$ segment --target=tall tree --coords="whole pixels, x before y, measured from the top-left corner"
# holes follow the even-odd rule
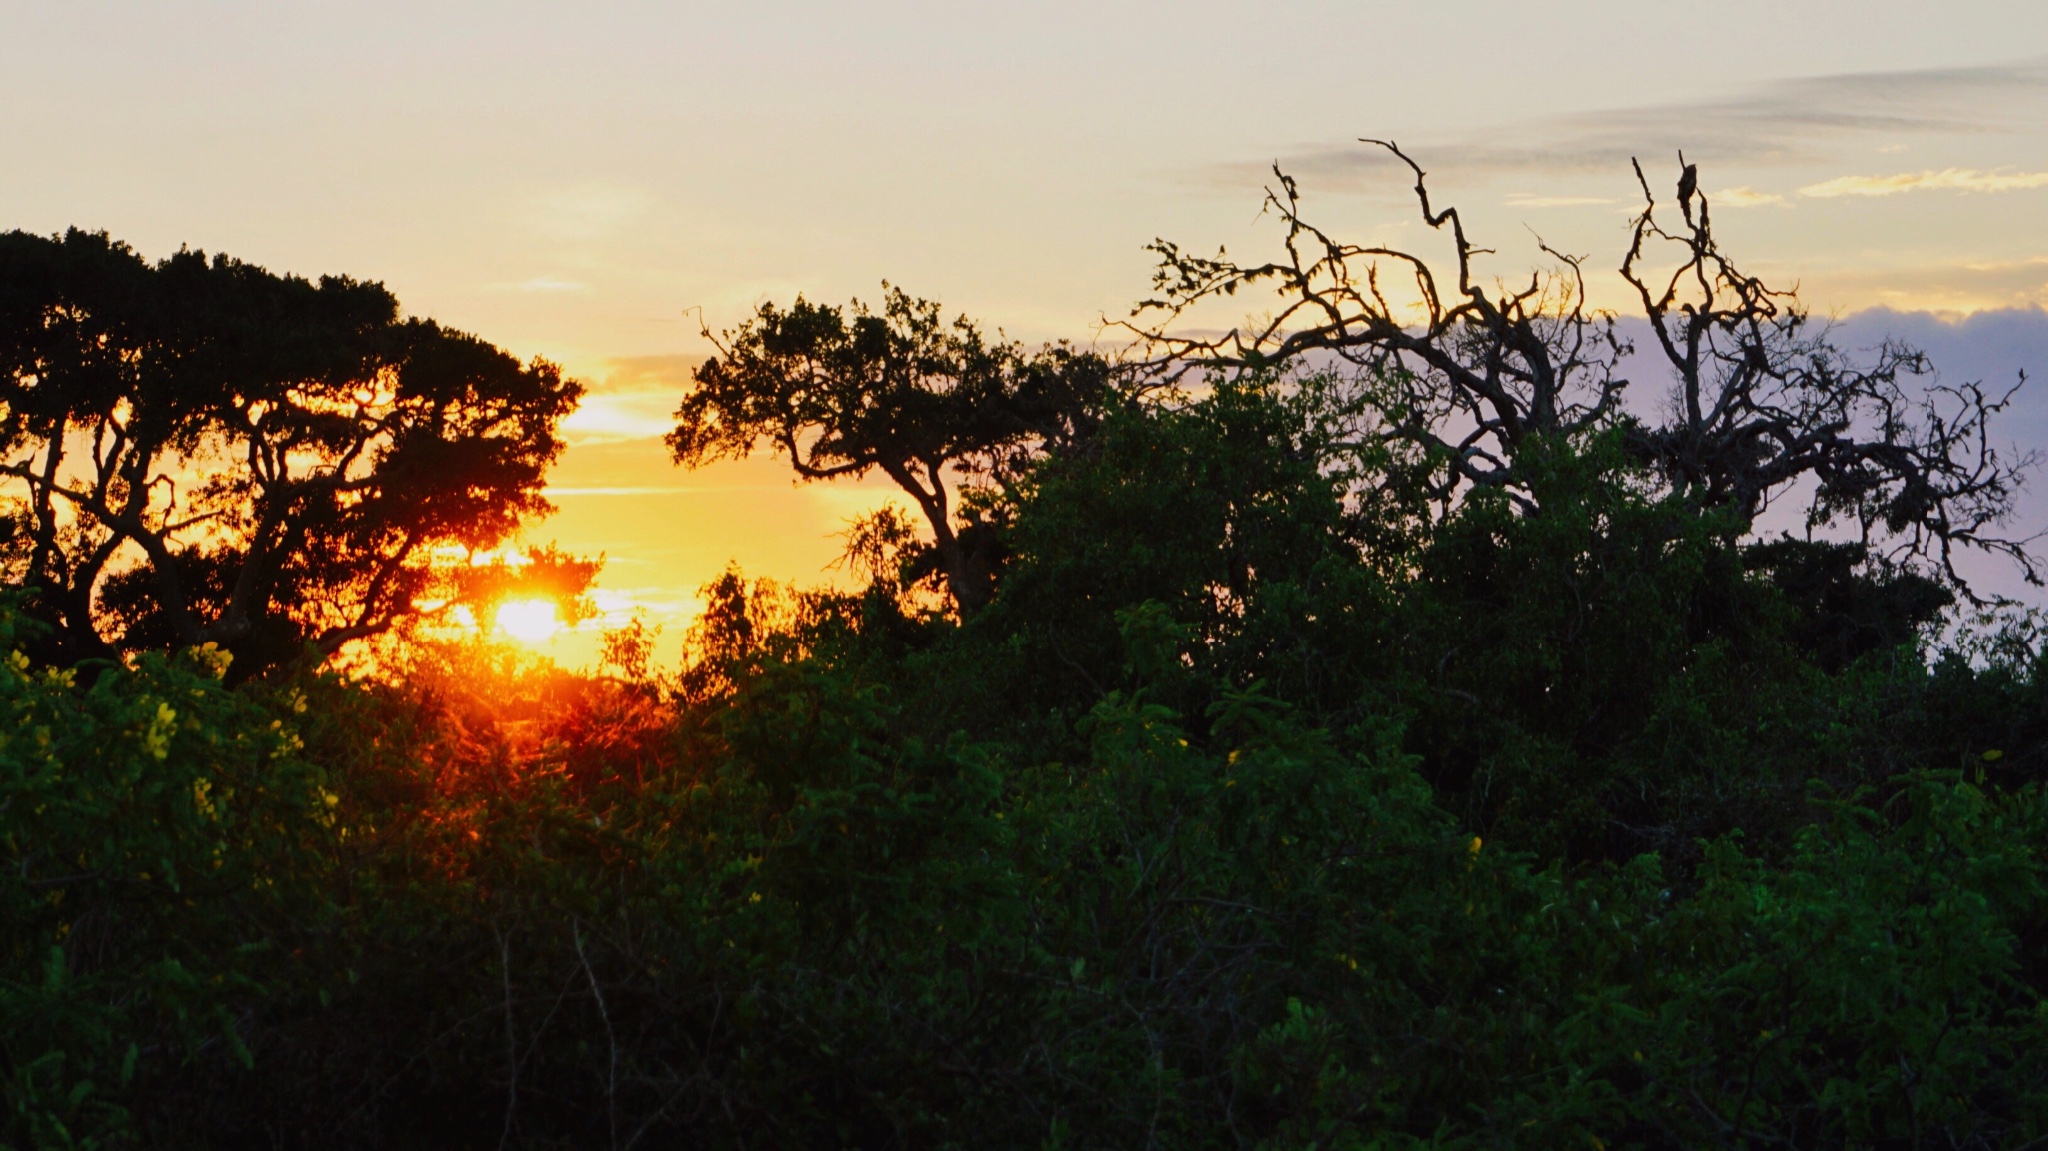
[[[1750,526],[1773,498],[1796,490],[1806,495],[1811,526],[1845,525],[1894,560],[1924,563],[1962,587],[1953,559],[1960,548],[2010,556],[2037,583],[2035,562],[2023,542],[2000,534],[2032,456],[1999,453],[1989,429],[2015,390],[1931,383],[1929,361],[1913,349],[1891,343],[1860,359],[1836,345],[1789,291],[1776,290],[1742,271],[1718,246],[1695,168],[1681,161],[1674,222],[1636,167],[1643,203],[1619,272],[1641,306],[1630,327],[1588,305],[1584,261],[1543,245],[1558,270],[1514,287],[1486,283],[1457,208],[1433,206],[1422,168],[1391,142],[1369,140],[1411,171],[1423,222],[1451,240],[1448,263],[1383,245],[1341,242],[1304,218],[1297,183],[1278,169],[1266,203],[1285,225],[1284,253],[1262,264],[1193,255],[1168,241],[1156,241],[1158,297],[1141,304],[1131,328],[1157,352],[1153,367],[1166,375],[1306,364],[1347,377],[1345,435],[1330,437],[1333,450],[1368,451],[1393,462],[1395,479],[1418,499],[1446,509],[1470,487],[1494,487],[1530,511],[1538,505],[1524,456],[1530,444],[1616,432],[1635,461],[1675,489]],[[1214,336],[1180,332],[1192,312],[1227,298],[1270,289],[1279,301],[1267,319]],[[1636,369],[1667,389],[1661,417],[1623,402]],[[1638,359],[1628,333],[1646,327],[1653,355]]]
[[[698,369],[667,441],[678,464],[694,468],[715,459],[744,457],[764,442],[786,457],[805,481],[860,475],[879,469],[915,501],[933,535],[932,556],[958,606],[977,609],[991,598],[1000,552],[994,529],[971,504],[964,509],[954,490],[961,481],[1005,489],[1036,454],[1072,443],[1092,429],[1112,392],[1112,368],[1103,358],[1059,344],[1030,353],[1014,342],[987,339],[966,317],[943,321],[939,306],[886,286],[886,301],[879,315],[855,300],[846,310],[799,300],[786,310],[768,302],[739,328],[712,339],[719,353]]]
[[[322,656],[421,612],[420,601],[440,591],[452,557],[502,543],[524,519],[549,510],[541,492],[545,471],[562,447],[555,430],[582,390],[544,360],[524,365],[485,341],[401,315],[385,287],[330,275],[316,282],[189,250],[153,264],[105,235],[72,230],[61,238],[0,234],[0,473],[7,496],[7,582],[29,589],[33,610],[51,629],[49,657],[70,662],[125,650],[216,644],[236,656],[236,673],[249,676],[311,648]]]

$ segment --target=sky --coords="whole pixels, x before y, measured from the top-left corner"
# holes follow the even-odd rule
[[[1147,292],[1154,237],[1255,257],[1275,241],[1259,203],[1274,163],[1300,179],[1310,215],[1340,235],[1431,249],[1402,176],[1357,137],[1392,137],[1427,168],[1439,202],[1457,202],[1499,276],[1525,276],[1541,241],[1588,259],[1596,302],[1622,303],[1614,277],[1635,195],[1630,157],[1668,189],[1682,148],[1714,200],[1719,238],[1754,274],[1799,288],[1814,311],[1911,329],[1973,374],[2048,367],[2048,7],[2022,2],[1526,3],[851,3],[161,2],[0,0],[0,229],[103,228],[153,258],[190,246],[301,274],[344,273],[390,285],[408,310],[560,364],[592,388],[550,486],[560,511],[528,536],[606,558],[598,599],[612,623],[637,610],[674,631],[693,611],[695,589],[734,561],[751,574],[807,584],[830,580],[845,520],[889,497],[886,482],[797,486],[770,457],[683,473],[669,464],[658,440],[712,329],[733,326],[761,301],[878,299],[884,279],[1024,340],[1091,339]],[[2048,441],[2048,393],[2014,417]],[[588,632],[557,645],[568,662],[593,650]]]

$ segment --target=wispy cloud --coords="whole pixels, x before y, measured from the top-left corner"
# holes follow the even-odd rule
[[[592,385],[593,390],[621,393],[679,391],[687,387],[694,371],[705,359],[702,355],[660,354],[637,356],[615,357],[606,361],[602,380]]]
[[[1802,187],[1798,191],[1801,196],[1820,198],[1851,196],[1876,197],[1923,190],[1951,190],[1971,192],[2000,192],[2048,187],[2048,172],[1987,171],[1962,168],[1949,168],[1938,171],[1927,171],[1879,176],[1845,176]]]
[[[701,357],[674,355],[613,358],[602,378],[590,385],[577,410],[564,419],[562,426],[574,443],[584,444],[655,438],[674,430],[674,412],[695,366],[701,362]]]
[[[670,391],[636,392],[598,392],[585,395],[577,409],[562,421],[562,429],[575,443],[586,443],[651,438],[664,435],[675,427],[674,411],[678,402],[678,393]]]
[[[1783,195],[1756,191],[1746,186],[1738,186],[1719,191],[1710,197],[1712,203],[1718,206],[1734,208],[1742,208],[1768,206],[1789,206],[1789,202]]]
[[[1404,147],[1434,173],[1546,175],[1624,171],[1632,158],[1672,157],[1683,147],[1688,158],[1718,165],[1736,163],[1784,166],[1829,161],[1845,144],[1867,149],[1871,137],[1974,134],[2029,129],[2048,108],[2048,60],[2017,64],[1865,73],[1783,80],[1724,97],[1583,112],[1500,125],[1461,138],[1405,141]],[[1398,162],[1377,146],[1350,143],[1302,149],[1279,160],[1293,174],[1331,184],[1392,175]],[[1208,168],[1208,181],[1239,186],[1268,180],[1268,164],[1238,163]]]

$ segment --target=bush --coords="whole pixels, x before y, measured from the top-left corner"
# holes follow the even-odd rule
[[[9,878],[0,894],[0,1072],[5,1078],[4,1140],[18,1146],[110,1146],[136,1134],[136,1101],[193,1062],[250,1062],[244,1030],[248,1010],[289,988],[298,973],[292,954],[304,925],[318,919],[320,881],[335,846],[334,794],[303,752],[295,727],[303,696],[232,692],[219,682],[226,660],[205,649],[177,659],[146,655],[129,664],[37,670],[17,651],[0,668],[0,844]]]

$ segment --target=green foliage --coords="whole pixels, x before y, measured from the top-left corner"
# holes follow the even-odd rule
[[[332,842],[334,794],[305,758],[293,724],[304,700],[292,693],[258,700],[223,688],[224,654],[202,648],[178,659],[146,655],[131,667],[37,670],[16,650],[0,670],[0,845],[8,878],[0,891],[0,1060],[6,1103],[0,1138],[14,1146],[109,1146],[132,1132],[128,1099],[190,1060],[251,1059],[237,1016],[292,974],[280,947],[293,922],[306,923],[322,859]]]
[[[1829,544],[1745,541],[1739,521],[1649,482],[1615,438],[1523,439],[1515,495],[1483,491],[1431,512],[1413,490],[1428,462],[1332,451],[1349,401],[1318,382],[1258,375],[1119,410],[975,497],[1005,560],[980,608],[955,614],[933,600],[912,524],[893,512],[851,533],[862,593],[801,592],[730,571],[713,584],[672,674],[640,625],[607,639],[608,675],[574,675],[480,644],[399,648],[376,679],[312,676],[230,688],[211,648],[47,670],[20,656],[0,668],[0,1072],[7,1146],[1239,1148],[2008,1147],[2048,1138],[2045,914],[2048,910],[2048,682],[2036,633],[2014,618],[1935,642],[1942,586]],[[558,555],[535,578],[588,576]]]

